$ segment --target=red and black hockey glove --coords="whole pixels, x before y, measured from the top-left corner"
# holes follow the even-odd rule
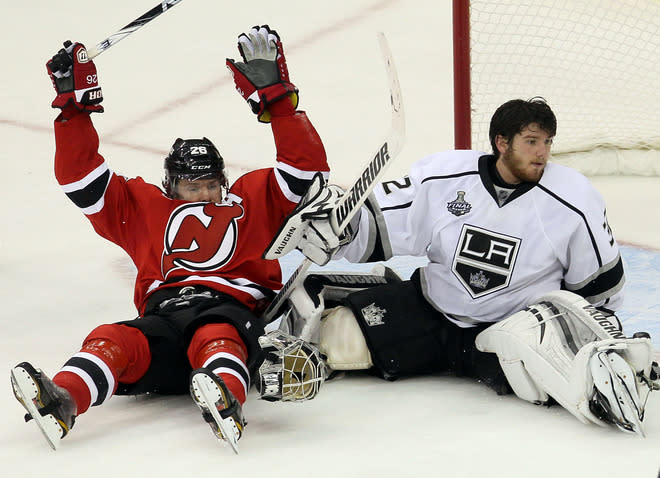
[[[48,61],[46,65],[48,73],[51,79],[57,95],[51,106],[55,108],[65,109],[69,105],[75,106],[78,110],[92,112],[103,112],[103,108],[100,104],[103,99],[101,88],[98,83],[97,71],[93,61],[88,58],[86,49],[83,44],[66,41],[63,48]]]
[[[248,34],[242,33],[238,38],[238,48],[244,62],[236,62],[232,59],[227,59],[226,64],[232,74],[237,90],[249,104],[260,122],[270,122],[271,116],[291,114],[298,106],[298,90],[290,81],[281,41],[276,31],[270,29],[268,25],[253,27]],[[287,97],[288,101],[279,101]]]

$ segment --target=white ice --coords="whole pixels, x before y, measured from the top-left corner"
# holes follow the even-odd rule
[[[218,476],[247,477],[397,477],[420,476],[477,477],[656,477],[660,466],[660,394],[652,395],[647,408],[646,439],[580,423],[563,409],[533,406],[512,396],[500,397],[473,381],[440,376],[405,379],[392,383],[360,375],[326,384],[318,398],[305,404],[272,404],[249,397],[244,409],[249,422],[237,456],[216,441],[189,397],[117,397],[79,417],[72,432],[53,453],[32,423],[23,424],[23,410],[10,392],[9,369],[25,359],[52,376],[95,325],[133,318],[132,269],[121,250],[99,238],[77,209],[66,198],[53,177],[52,90],[44,64],[66,39],[94,44],[152,7],[154,0],[102,2],[34,0],[30,2],[2,2],[0,55],[3,75],[0,97],[0,167],[0,290],[2,294],[0,365],[7,375],[0,402],[0,473],[3,477]],[[105,96],[106,113],[93,117],[101,138],[101,150],[115,171],[159,183],[163,157],[176,137],[209,136],[219,147],[235,178],[244,170],[273,164],[274,148],[268,126],[258,124],[234,89],[223,61],[236,56],[236,35],[254,25],[267,23],[282,33],[292,78],[301,91],[301,107],[308,112],[326,144],[334,182],[346,185],[384,136],[389,124],[387,85],[375,33],[383,30],[389,39],[401,80],[408,127],[406,146],[387,177],[401,176],[413,160],[433,151],[452,148],[450,6],[449,0],[335,0],[331,2],[188,0],[105,52],[96,61]],[[660,200],[660,178],[594,178],[608,203],[608,215],[629,267],[628,301],[621,314],[627,326],[652,331],[658,350],[660,295],[654,275],[660,270],[660,226],[655,208]],[[403,260],[393,263],[406,275],[416,262]],[[300,257],[290,256],[284,265],[289,274]]]

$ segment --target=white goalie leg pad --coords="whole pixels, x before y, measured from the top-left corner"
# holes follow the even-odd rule
[[[538,362],[538,366],[531,366],[532,369],[544,368],[554,372],[535,350],[536,334],[534,328],[538,322],[532,319],[527,311],[521,311],[506,319],[489,327],[477,336],[475,342],[478,350],[496,354],[507,379],[515,394],[522,399],[538,404],[545,403],[550,399],[541,383],[529,373],[530,364]]]
[[[359,325],[351,309],[345,306],[339,306],[327,311],[321,321],[319,351],[326,356],[326,363],[332,370],[361,370],[371,368],[373,364],[369,350]]]
[[[476,337],[476,345],[479,350],[497,354],[501,365],[512,388],[519,397],[535,403],[547,402],[549,395],[583,422],[605,425],[610,421],[622,429],[642,434],[641,425],[645,400],[641,393],[650,375],[653,358],[652,346],[649,337],[625,338],[614,317],[600,312],[579,296],[565,291],[557,291],[542,297],[539,302],[486,329]],[[606,403],[607,413],[594,414],[592,407],[594,400]]]

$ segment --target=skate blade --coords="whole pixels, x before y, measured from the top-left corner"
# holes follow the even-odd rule
[[[238,443],[239,432],[236,424],[232,416],[224,419],[221,416],[215,405],[219,401],[226,404],[222,392],[213,379],[203,374],[197,374],[192,377],[192,383],[195,396],[198,405],[201,409],[206,410],[211,414],[215,422],[219,428],[222,436],[217,438],[228,443],[236,454],[238,454]]]
[[[53,450],[56,450],[59,445],[63,432],[62,428],[56,418],[51,414],[41,415],[36,405],[39,399],[39,388],[28,372],[21,367],[15,367],[11,372],[11,381],[13,390],[17,400],[21,403],[40,429],[46,440]]]

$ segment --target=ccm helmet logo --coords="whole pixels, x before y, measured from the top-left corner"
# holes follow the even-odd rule
[[[203,170],[210,169],[210,165],[192,165],[190,169],[195,170]]]

